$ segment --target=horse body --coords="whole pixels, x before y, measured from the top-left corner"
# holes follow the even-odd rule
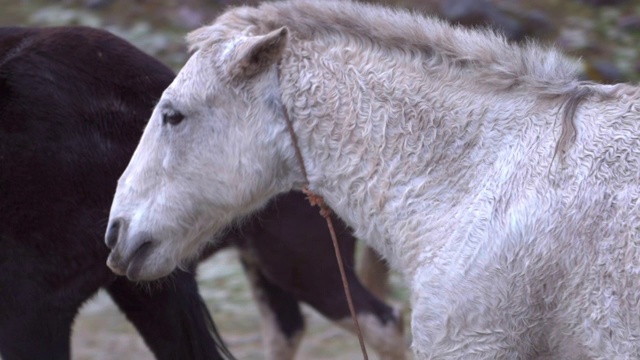
[[[353,326],[325,219],[318,214],[318,209],[310,206],[302,193],[289,193],[277,198],[241,226],[231,230],[221,241],[236,247],[239,251],[240,257],[262,316],[263,336],[268,359],[293,359],[304,331],[304,318],[298,303],[305,302],[337,325],[351,332],[355,331]],[[370,349],[375,350],[381,360],[404,360],[406,349],[402,317],[398,312],[377,298],[363,285],[355,274],[354,265],[356,239],[344,223],[334,216],[334,227],[340,239],[340,246],[345,268],[345,273],[350,285],[352,297],[364,339]],[[201,255],[208,256],[209,248]],[[215,243],[210,247],[215,251]]]
[[[193,264],[186,266],[190,271],[175,270],[169,278],[149,284],[140,284],[111,274],[104,263],[109,250],[100,241],[117,178],[135,148],[154,103],[175,76],[171,70],[126,42],[104,31],[82,27],[56,28],[1,28],[0,33],[0,303],[0,355],[3,359],[69,359],[72,323],[80,306],[102,286],[135,327],[158,359],[219,359],[232,357],[226,350],[198,290]],[[289,194],[272,203],[258,218],[228,233],[223,242],[238,248],[263,317],[267,359],[293,359],[305,326],[299,302],[304,300],[329,319],[348,329],[349,314],[337,270],[329,273],[326,268],[335,261],[325,222],[300,194]],[[359,282],[350,266],[347,270],[366,340],[386,359],[403,359],[405,348],[401,318],[396,311],[370,294]],[[353,265],[355,240],[343,224],[336,222],[336,227],[342,234],[342,248],[346,265]],[[203,256],[211,255],[220,248],[212,245]],[[301,249],[313,250],[310,254],[301,253]]]
[[[75,28],[0,28],[0,248],[0,356],[4,359],[69,359],[71,327],[80,306],[100,288],[104,287],[140,333],[158,359],[223,359],[225,351],[221,343],[192,273],[176,270],[171,281],[159,281],[150,289],[121,277],[116,277],[103,265],[109,251],[100,241],[116,179],[134,148],[154,103],[175,76],[168,68],[124,41],[104,31],[79,27]]]
[[[517,46],[488,31],[467,30],[409,13],[354,3],[297,1],[231,9],[211,24],[188,35],[194,54],[162,97],[125,173],[121,177],[112,208],[107,243],[112,249],[109,266],[134,277],[155,277],[172,269],[154,265],[160,258],[174,264],[193,256],[205,237],[225,226],[231,218],[243,216],[262,206],[273,195],[305,184],[284,117],[289,112],[308,174],[309,188],[322,196],[341,218],[403,273],[412,292],[414,353],[420,358],[552,358],[599,359],[640,357],[639,327],[638,250],[640,220],[638,174],[640,159],[633,151],[640,143],[638,89],[627,85],[603,86],[578,82],[575,65],[555,51],[532,44]],[[143,183],[144,174],[157,171],[167,174],[153,183]],[[179,124],[166,121],[177,112],[185,117]],[[143,245],[153,250],[139,257],[135,252]],[[209,152],[225,153],[221,159],[206,157]],[[150,195],[163,193],[162,203]],[[161,139],[172,145],[159,149]]]

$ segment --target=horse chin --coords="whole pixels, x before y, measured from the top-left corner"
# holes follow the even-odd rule
[[[140,248],[131,259],[126,270],[126,275],[129,280],[136,281],[150,281],[159,279],[168,275],[176,268],[176,263],[170,259],[162,257],[151,244],[150,246]]]
[[[132,262],[128,267],[126,273],[127,279],[134,281],[151,281],[159,279],[165,277],[174,271],[176,267],[175,265],[166,266],[162,266],[164,264],[160,264],[161,266],[151,267],[142,263]]]
[[[150,281],[158,279],[171,273],[178,265],[172,258],[165,256],[165,252],[161,251],[161,247],[158,242],[152,241],[145,241],[133,251],[123,251],[118,247],[112,251],[106,263],[116,275],[126,275],[127,278],[134,281]]]

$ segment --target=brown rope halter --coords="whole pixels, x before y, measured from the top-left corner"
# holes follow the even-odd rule
[[[368,360],[368,356],[359,324],[357,319],[348,281],[346,277],[341,253],[332,221],[331,212],[330,208],[325,203],[323,197],[316,194],[308,189],[309,182],[304,161],[298,145],[297,137],[294,131],[292,123],[287,110],[283,103],[282,107],[283,112],[299,164],[306,183],[301,191],[306,194],[311,206],[320,206],[320,213],[326,220],[332,240],[341,276],[343,286],[350,312],[355,328],[364,360]],[[278,77],[280,80],[280,66],[278,66]]]

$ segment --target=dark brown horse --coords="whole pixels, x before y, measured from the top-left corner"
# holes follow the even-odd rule
[[[102,240],[110,203],[118,177],[125,167],[136,145],[155,102],[175,76],[169,69],[124,41],[101,30],[78,27],[41,29],[7,28],[0,30],[0,352],[2,359],[70,359],[69,341],[71,325],[81,304],[103,286],[135,326],[158,359],[219,359],[230,356],[224,347],[206,307],[199,295],[193,272],[175,271],[170,278],[150,287],[141,286],[112,274],[105,264],[108,251]],[[289,194],[279,199],[239,228],[230,230],[222,241],[209,248],[203,256],[208,256],[221,246],[237,245],[264,320],[268,357],[282,359],[294,355],[304,324],[298,301],[305,301],[328,318],[349,328],[349,316],[325,222],[300,194]],[[365,334],[373,347],[387,358],[401,359],[404,351],[400,318],[391,308],[374,297],[358,282],[353,270],[354,239],[342,223],[338,223],[348,275]]]
[[[104,287],[140,333],[158,359],[223,359],[226,352],[200,295],[193,274],[181,271],[174,272],[170,281],[158,282],[151,293],[125,278],[114,276],[104,264],[108,251],[101,239],[116,180],[131,155],[155,101],[174,76],[171,70],[126,42],[105,32],[86,28],[60,28],[44,29],[0,28],[0,357],[5,360],[22,359],[70,359],[70,329],[79,307],[100,288]]]
[[[325,219],[319,215],[319,208],[311,207],[301,193],[291,192],[277,198],[241,226],[230,231],[223,239],[222,244],[233,244],[238,248],[243,265],[261,313],[269,359],[292,359],[304,328],[303,318],[298,301],[306,302],[328,319],[348,330],[354,331],[344,293],[333,247]],[[338,234],[347,275],[360,324],[367,345],[378,353],[381,359],[404,359],[406,345],[403,339],[402,319],[399,313],[381,301],[365,288],[357,277],[354,268],[355,239],[345,224],[334,216],[334,225]],[[354,345],[358,342],[354,336]],[[207,249],[204,255],[211,251]]]

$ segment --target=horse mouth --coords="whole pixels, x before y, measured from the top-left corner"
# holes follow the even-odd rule
[[[152,241],[147,241],[140,246],[133,254],[129,260],[129,265],[127,266],[126,275],[128,279],[133,280],[138,280],[143,269],[144,264],[147,259],[152,252],[154,247]]]
[[[144,269],[145,263],[149,258],[155,247],[153,242],[149,240],[145,241],[139,246],[131,254],[127,256],[117,251],[112,251],[108,259],[107,264],[116,275],[126,275],[131,280],[140,280],[140,276]]]

